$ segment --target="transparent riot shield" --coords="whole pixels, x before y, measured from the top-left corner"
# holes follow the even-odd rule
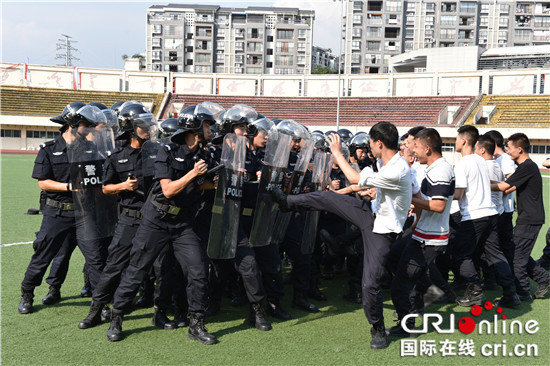
[[[292,140],[292,136],[287,134],[282,133],[273,127],[268,133],[268,137],[262,169],[253,221],[249,239],[250,244],[255,247],[265,246],[270,244],[276,218],[278,211],[278,205],[272,198],[270,193],[275,186],[282,188],[284,174],[287,168]]]
[[[304,219],[304,227],[301,246],[301,250],[303,254],[309,254],[313,253],[316,240],[318,220],[320,215],[320,211],[306,211]],[[312,168],[312,191],[319,191],[324,189],[326,181],[326,169],[327,161],[330,160],[329,154],[321,151],[315,151],[314,156],[314,162]]]
[[[304,177],[313,152],[314,142],[311,140],[302,140],[300,152],[293,172],[292,172],[289,185],[286,187],[285,192],[288,195],[292,195],[301,193]],[[274,243],[279,244],[283,242],[292,214],[291,212],[280,212],[279,210],[276,220],[271,241]]]
[[[78,127],[77,131],[73,136],[73,140],[68,146],[68,152],[70,164],[70,177],[73,190],[73,196],[75,207],[75,221],[78,237],[87,240],[96,240],[112,236],[118,219],[116,195],[103,195],[102,188],[103,167],[106,157],[114,148],[114,137],[111,128],[99,123],[96,127]]]
[[[226,135],[223,140],[221,163],[224,167],[220,173],[213,206],[210,232],[207,251],[208,256],[213,259],[231,259],[235,257],[238,235],[243,182],[245,169],[246,143],[246,138],[232,133]]]

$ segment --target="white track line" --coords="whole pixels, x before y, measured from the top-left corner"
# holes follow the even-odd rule
[[[8,244],[0,244],[0,248],[3,247],[15,246],[17,245],[32,244],[33,242],[34,241],[29,241],[27,242],[10,243]]]

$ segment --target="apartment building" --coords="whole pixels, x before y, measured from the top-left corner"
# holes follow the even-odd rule
[[[146,67],[148,71],[163,71],[201,73],[266,74],[311,74],[314,11],[294,8],[252,7],[242,8],[226,8],[215,5],[198,5],[170,4],[168,5],[154,5],[148,8],[147,23]]]
[[[312,67],[318,65],[324,67],[328,67],[332,69],[337,70],[338,60],[338,56],[332,52],[331,48],[324,48],[316,46],[313,46],[312,51]]]
[[[404,0],[384,1],[350,1],[346,3],[347,11],[344,19],[345,57],[345,72],[353,74],[370,73],[385,73],[389,71],[388,66],[389,58],[402,53],[425,48],[446,47],[462,47],[478,45],[487,49],[491,48],[550,44],[550,0],[542,1],[509,1],[499,0],[463,1]]]

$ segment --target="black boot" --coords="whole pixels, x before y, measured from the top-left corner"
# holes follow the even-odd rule
[[[154,281],[149,279],[145,279],[142,284],[139,291],[139,296],[136,302],[135,306],[141,308],[151,308],[154,304]]]
[[[546,281],[544,282],[538,283],[538,285],[537,289],[534,294],[534,298],[539,299],[544,298],[545,294],[550,290],[550,281]]]
[[[327,299],[326,295],[322,292],[321,291],[318,286],[318,281],[311,281],[310,283],[310,287],[308,291],[307,296],[315,300],[320,301],[326,301]]]
[[[417,337],[417,333],[410,333],[404,329],[403,328],[400,320],[400,322],[399,323],[388,330],[386,332],[387,335],[391,337],[404,338]],[[413,318],[409,318],[406,323],[407,328],[412,330],[415,329],[415,319]]]
[[[270,323],[266,321],[264,316],[264,311],[260,303],[250,303],[250,317],[249,322],[251,326],[255,326],[259,330],[264,331],[268,331],[272,329],[272,327]]]
[[[384,325],[383,320],[381,320],[374,324],[371,330],[371,334],[372,338],[370,346],[371,346],[371,349],[382,349],[387,348],[388,344],[387,340],[387,336]]]
[[[457,304],[465,307],[469,307],[473,305],[483,305],[486,299],[484,295],[483,290],[480,286],[473,283],[468,283],[466,290],[463,296],[456,299]]]
[[[21,314],[28,314],[33,312],[33,308],[34,288],[32,287],[27,287],[21,286],[21,297],[22,297],[18,307],[18,312]]]
[[[122,311],[114,308],[113,307],[112,312],[110,326],[107,332],[107,340],[114,342],[122,340],[122,326],[123,318]]]
[[[494,306],[497,307],[516,308],[521,305],[520,297],[515,293],[511,295],[505,294],[499,299],[495,301],[494,302]]]
[[[60,293],[60,287],[58,286],[51,286],[50,285],[48,294],[42,299],[42,303],[45,305],[52,305],[60,301],[61,298]]]
[[[361,285],[354,284],[350,284],[349,292],[343,295],[342,298],[347,301],[357,304],[362,304],[362,294]]]
[[[272,199],[279,204],[279,210],[282,212],[290,212],[287,202],[287,196],[279,187],[275,186],[272,190],[271,193]]]
[[[292,303],[293,308],[297,308],[311,313],[315,313],[319,312],[319,309],[313,304],[309,302],[305,293],[305,292],[298,290],[295,289],[293,298]]]
[[[92,289],[91,284],[89,279],[89,275],[86,273],[84,273],[84,285],[82,289],[81,290],[80,296],[83,298],[88,297],[92,297]]]
[[[176,324],[172,321],[166,316],[166,311],[167,310],[158,308],[155,305],[155,309],[154,314],[152,320],[152,324],[157,327],[167,330],[171,330],[176,329]]]
[[[196,340],[203,344],[208,345],[215,344],[217,341],[214,335],[210,334],[204,326],[204,315],[199,313],[190,313],[190,323],[188,333],[188,338],[192,340]]]
[[[186,314],[187,313],[186,311],[176,310],[175,313],[174,318],[174,322],[177,328],[189,327],[189,320]]]
[[[89,313],[86,318],[79,322],[78,327],[80,329],[85,329],[93,327],[101,323],[101,314],[104,304],[96,302],[97,301],[92,300],[90,307]]]
[[[280,303],[279,299],[268,299],[267,302],[266,312],[271,316],[279,319],[284,321],[292,319],[292,318],[291,314],[284,310],[280,304]]]
[[[105,321],[110,321],[112,316],[111,310],[109,306],[110,305],[105,304],[104,305],[101,311],[101,319]]]
[[[423,297],[424,308],[427,307],[445,295],[445,293],[442,289],[437,286],[433,284],[428,287],[428,288],[424,294]]]

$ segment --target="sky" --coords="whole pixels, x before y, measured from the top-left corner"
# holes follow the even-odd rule
[[[56,49],[56,44],[65,39],[62,34],[72,36],[71,41],[76,41],[72,46],[79,51],[72,54],[81,60],[72,61],[74,66],[95,68],[120,69],[124,67],[122,56],[145,52],[146,42],[146,18],[147,8],[155,4],[181,3],[186,4],[210,4],[228,7],[269,6],[299,8],[305,10],[315,10],[315,16],[313,44],[324,48],[331,48],[335,53],[339,48],[338,38],[340,25],[340,10],[343,2],[330,0],[306,1],[299,0],[291,1],[285,0],[267,1],[191,1],[187,2],[169,1],[152,1],[140,2],[136,1],[116,2],[104,1],[86,2],[78,1],[64,2],[0,0],[1,38],[0,61],[8,63],[25,63],[43,65],[53,65],[64,64],[64,59],[55,59],[56,55],[65,51]]]

